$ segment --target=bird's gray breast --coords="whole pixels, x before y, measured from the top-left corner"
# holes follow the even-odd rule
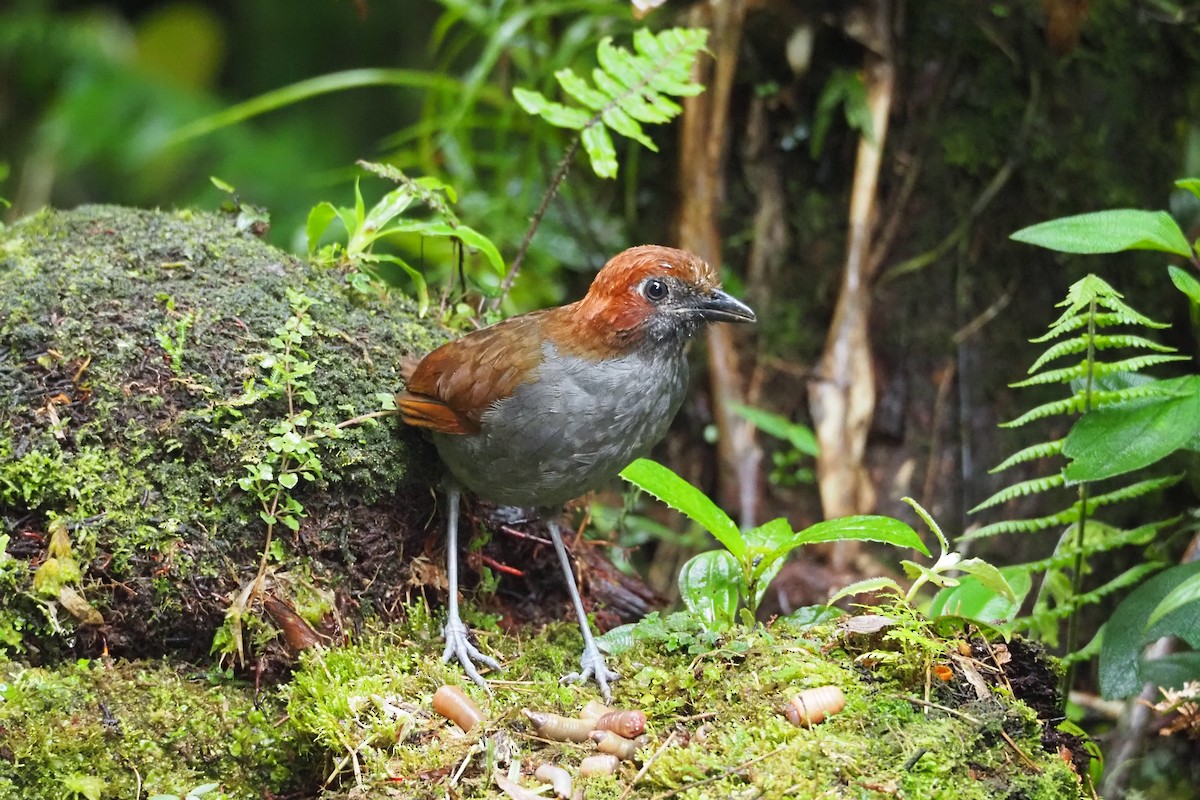
[[[501,504],[530,507],[558,505],[583,494],[608,479],[663,438],[684,397],[687,384],[687,363],[681,347],[664,348],[598,361],[562,354],[548,343],[535,380],[518,386],[513,395],[500,401],[482,415],[480,434],[467,436],[436,434],[434,440],[452,475],[480,496]]]

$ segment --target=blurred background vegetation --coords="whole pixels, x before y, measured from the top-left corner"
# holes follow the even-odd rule
[[[639,21],[630,3],[617,0],[316,0],[312,2],[63,2],[11,0],[0,13],[0,184],[10,221],[42,207],[107,202],[143,206],[215,208],[227,198],[208,177],[233,185],[239,200],[268,210],[273,243],[303,253],[306,215],[320,201],[351,205],[359,158],[390,163],[415,176],[435,176],[458,189],[457,214],[512,258],[570,136],[521,112],[510,91],[520,85],[557,97],[555,69],[587,70],[604,35],[626,45],[634,28],[686,24],[702,3],[667,2]],[[907,514],[898,498],[914,495],[952,533],[972,527],[968,510],[1003,483],[985,471],[1019,446],[1021,433],[1000,433],[995,426],[1037,401],[1008,391],[1032,359],[1028,339],[1043,332],[1067,286],[1089,271],[1099,272],[1139,308],[1172,325],[1167,341],[1194,358],[1198,340],[1186,305],[1163,278],[1163,256],[1143,253],[1101,259],[1054,255],[1009,241],[1011,231],[1045,219],[1111,207],[1168,208],[1194,239],[1198,231],[1195,198],[1171,190],[1172,179],[1200,172],[1200,4],[1167,0],[941,0],[895,3],[891,13],[896,82],[877,193],[877,269],[869,311],[876,400],[864,462],[881,513]],[[749,401],[789,422],[808,421],[807,389],[834,314],[846,251],[847,213],[866,113],[863,68],[868,49],[855,25],[872,2],[757,0],[745,3],[723,141],[719,226],[728,283],[760,312],[758,329],[737,341]],[[598,180],[580,157],[535,238],[506,310],[525,310],[578,296],[607,257],[633,243],[676,241],[680,157],[676,126],[652,130],[659,154],[619,140],[619,179]],[[761,443],[770,456],[760,472],[761,519],[786,514],[797,526],[822,518],[820,500],[787,432]],[[686,409],[663,458],[694,482],[712,489],[719,475],[700,444],[716,418],[701,393]],[[395,245],[424,270],[434,291],[451,283],[455,254],[420,240],[401,240]],[[828,582],[784,570],[777,611],[820,600]],[[1197,470],[1193,459],[1188,482],[1148,502],[1181,510],[1195,506]],[[499,279],[471,256],[465,273],[474,296],[494,294]],[[1018,541],[1004,556],[1028,560],[1046,555],[1053,542]],[[361,182],[368,205],[392,186],[367,176]],[[660,589],[670,589],[673,568],[650,571]],[[1162,544],[1177,559],[1183,540]],[[1005,513],[1035,514],[1017,501]]]

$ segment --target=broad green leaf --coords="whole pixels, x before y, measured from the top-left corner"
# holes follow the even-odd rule
[[[607,129],[602,125],[593,125],[583,129],[581,138],[584,148],[588,155],[593,169],[596,175],[603,178],[616,178],[618,170],[618,165],[615,148]]]
[[[908,524],[887,516],[859,515],[824,521],[797,533],[791,546],[815,543],[846,541],[871,541],[889,544],[899,547],[914,549],[929,557],[930,553],[918,534]]]
[[[1151,614],[1174,589],[1200,572],[1200,561],[1171,568],[1151,578],[1138,587],[1117,607],[1106,626],[1099,659],[1099,677],[1101,692],[1106,698],[1123,698],[1138,693],[1146,679],[1140,670],[1141,653],[1146,644],[1168,635],[1183,637],[1193,647],[1200,647],[1200,604],[1183,605],[1151,625],[1146,624]]]
[[[752,609],[757,609],[766,590],[783,566],[786,554],[793,548],[794,531],[786,518],[777,518],[744,533],[747,549],[746,558],[751,561],[754,586],[753,596],[746,599]],[[758,563],[754,564],[755,557],[760,559]]]
[[[811,428],[800,423],[793,422],[784,416],[759,408],[736,403],[731,406],[733,411],[753,424],[756,428],[770,436],[789,442],[797,451],[814,457],[819,454],[819,445]]]
[[[1140,669],[1142,676],[1146,681],[1162,687],[1181,687],[1188,683],[1200,680],[1200,652],[1188,651],[1169,654],[1156,659],[1147,659],[1140,662]]]
[[[1170,278],[1176,287],[1187,296],[1194,303],[1200,304],[1200,282],[1192,274],[1177,266],[1171,265],[1168,268]]]
[[[961,617],[994,626],[1013,621],[1018,616],[1022,602],[1032,586],[1030,570],[1020,567],[1006,567],[998,570],[1001,579],[1008,588],[1008,592],[998,591],[985,583],[978,574],[969,574],[960,578],[959,585],[940,590],[933,598],[928,613],[931,618],[946,616]]]
[[[253,117],[324,94],[371,86],[400,86],[449,92],[461,91],[461,77],[431,70],[381,69],[365,68],[325,74],[273,90],[246,101],[227,107],[216,113],[192,122],[174,131],[166,142],[169,147],[223,128],[237,124]],[[496,92],[488,87],[488,100],[497,101]]]
[[[1191,248],[1177,223],[1167,212],[1129,209],[1113,209],[1052,220],[1021,229],[1011,235],[1011,239],[1062,252],[1085,254],[1113,253],[1129,250],[1155,250],[1191,257]]]
[[[642,458],[633,462],[620,472],[622,478],[684,514],[707,530],[725,546],[738,561],[742,561],[746,551],[746,543],[733,520],[702,492],[666,467],[651,460]]]
[[[403,214],[412,204],[416,198],[412,190],[407,186],[401,186],[390,191],[369,210],[363,220],[362,229],[365,235],[382,234],[390,222]]]
[[[306,222],[306,235],[309,255],[315,252],[323,235],[334,218],[338,216],[337,210],[329,201],[323,201],[312,208]]]
[[[722,629],[730,627],[735,623],[740,594],[740,584],[741,570],[735,558],[727,550],[714,550],[702,553],[689,560],[681,569],[678,581],[681,598],[688,609],[709,625]]]
[[[1075,424],[1065,440],[1063,452],[1071,461],[1064,471],[1068,481],[1098,480],[1132,471],[1156,462],[1185,445],[1200,432],[1200,376],[1187,376],[1182,378],[1159,382],[1159,386],[1170,393],[1126,404],[1111,405],[1083,415]]]
[[[394,226],[388,231],[400,231],[433,237],[458,239],[466,246],[477,249],[483,254],[497,274],[503,275],[505,271],[504,261],[497,248],[489,238],[472,228],[461,224],[453,225],[441,220],[414,220],[401,225]]]
[[[831,605],[843,598],[855,595],[885,590],[890,590],[903,597],[904,591],[895,580],[885,577],[877,577],[860,580],[847,585],[830,596],[827,605]]]
[[[986,589],[997,594],[1015,604],[1019,600],[1004,574],[1003,571],[986,561],[979,558],[968,558],[955,565],[957,569],[973,577]]]
[[[1152,626],[1167,615],[1184,606],[1191,604],[1200,606],[1200,573],[1186,579],[1173,588],[1151,613],[1146,623],[1147,626]]]

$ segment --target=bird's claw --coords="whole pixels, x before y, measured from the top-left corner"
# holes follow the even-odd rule
[[[581,660],[581,672],[564,675],[561,680],[562,683],[570,683],[585,682],[590,678],[595,680],[599,687],[603,698],[606,703],[611,702],[612,697],[609,683],[617,680],[621,676],[608,668],[600,651],[594,646],[585,648]]]
[[[502,667],[496,660],[481,652],[469,639],[467,626],[459,620],[448,620],[443,629],[443,634],[446,641],[446,646],[442,656],[443,663],[447,663],[453,658],[457,658],[466,674],[472,681],[490,694],[490,689],[485,680],[479,673],[475,665],[476,661],[495,671],[501,671]]]

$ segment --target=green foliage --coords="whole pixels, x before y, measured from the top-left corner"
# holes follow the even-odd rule
[[[50,668],[29,668],[10,663],[0,675],[0,750],[11,757],[0,759],[0,798],[7,800],[61,800],[69,797],[102,799],[159,797],[225,800],[262,797],[264,793],[286,794],[312,770],[302,760],[308,755],[294,729],[276,724],[283,709],[275,694],[238,683],[215,688],[159,661],[73,660]]]
[[[760,431],[789,444],[789,448],[772,452],[773,469],[769,477],[771,483],[783,486],[812,483],[816,478],[811,467],[805,466],[806,460],[819,455],[819,446],[813,431],[809,426],[791,421],[785,417],[762,409],[741,404],[732,404],[733,411],[749,421]]]
[[[941,588],[930,616],[951,616],[965,619],[987,628],[996,628],[1007,635],[1010,631],[1001,623],[1012,617],[1019,608],[1023,594],[1019,597],[1010,584],[1010,574],[979,558],[964,558],[961,553],[951,551],[947,538],[928,512],[913,499],[906,497],[904,501],[912,507],[933,533],[939,544],[940,554],[933,565],[928,567],[908,559],[900,561],[903,569],[912,582],[906,591],[895,580],[885,577],[868,578],[849,585],[835,593],[829,600],[831,604],[844,597],[867,592],[887,591],[897,595],[906,606],[912,606],[920,590],[927,584]],[[974,592],[975,586],[983,591]]]
[[[1200,561],[1166,569],[1136,588],[1116,609],[1104,627],[1099,659],[1100,688],[1103,695],[1112,698],[1123,698],[1139,693],[1145,682],[1152,681],[1163,687],[1180,687],[1200,674],[1200,604],[1197,600],[1196,587],[1200,581]],[[1146,645],[1165,636],[1176,636],[1193,649],[1153,659],[1142,658]]]
[[[272,538],[278,523],[295,532],[306,512],[295,492],[301,480],[312,484],[323,475],[318,443],[323,439],[340,437],[341,432],[337,425],[313,422],[313,410],[318,404],[317,394],[308,381],[316,370],[316,364],[304,347],[305,340],[314,334],[314,323],[309,311],[314,301],[302,292],[289,288],[286,293],[292,313],[268,341],[270,349],[252,358],[264,373],[248,379],[241,395],[228,401],[223,410],[236,416],[242,413],[240,409],[257,403],[283,401],[287,411],[282,417],[268,422],[266,448],[244,465],[245,473],[237,482],[240,488],[258,500],[260,517],[267,529],[262,556],[263,569],[270,560],[282,561],[284,556],[280,543]],[[224,623],[214,635],[212,651],[245,658],[244,627],[259,631],[258,621],[246,615],[246,605],[243,599],[230,604]],[[250,586],[242,590],[245,598],[250,597]]]
[[[867,138],[873,138],[872,123],[866,95],[866,90],[860,70],[836,69],[828,78],[818,100],[810,147],[810,156],[815,159],[821,154],[826,136],[839,106],[843,106],[845,119],[850,128],[860,132]]]
[[[1162,211],[1145,211],[1130,209],[1113,209],[1052,220],[1022,229],[1013,234],[1012,239],[1062,252],[1081,254],[1103,254],[1134,250],[1155,250],[1187,257],[1191,255],[1191,248],[1178,225],[1170,215]]]
[[[1062,415],[1079,415],[1065,438],[1031,445],[1003,462],[993,472],[1041,459],[1065,458],[1068,463],[1049,476],[1023,481],[999,491],[973,509],[977,512],[1020,497],[1074,487],[1077,499],[1062,511],[1032,519],[1004,520],[987,525],[966,538],[982,538],[1008,533],[1035,533],[1065,528],[1051,558],[1007,568],[1007,574],[1041,575],[1041,583],[1030,614],[1013,622],[1018,629],[1030,630],[1054,644],[1061,620],[1067,619],[1067,660],[1087,658],[1096,648],[1077,650],[1077,620],[1080,607],[1097,604],[1143,581],[1163,564],[1150,559],[1088,591],[1083,591],[1088,562],[1101,553],[1129,545],[1147,545],[1178,520],[1159,520],[1127,531],[1094,519],[1101,508],[1149,496],[1176,484],[1182,475],[1139,478],[1101,492],[1094,488],[1098,481],[1134,474],[1163,460],[1176,450],[1200,446],[1200,376],[1157,379],[1143,373],[1153,367],[1189,359],[1145,337],[1141,332],[1167,327],[1134,310],[1111,285],[1091,274],[1070,287],[1061,315],[1035,343],[1050,343],[1029,369],[1030,377],[1014,387],[1060,384],[1069,390],[1068,397],[1039,405],[1005,425],[1015,426]],[[1137,249],[1151,249],[1186,256],[1194,266],[1200,263],[1176,222],[1166,213],[1118,209],[1055,220],[1020,230],[1012,238],[1067,253],[1105,253]],[[1174,614],[1200,602],[1186,587],[1159,616]],[[1173,267],[1169,276],[1190,299],[1197,281],[1185,271]],[[987,587],[978,584],[968,589],[975,603],[989,604]],[[1122,623],[1122,647],[1141,634],[1142,624],[1132,633]],[[1066,366],[1048,369],[1046,365],[1066,358],[1075,360]],[[1013,582],[1025,587],[1032,582],[1025,578]],[[1105,630],[1115,630],[1116,614]],[[1122,350],[1134,354],[1112,358]],[[1195,182],[1179,182],[1184,189]]]
[[[570,106],[550,100],[539,92],[519,87],[513,89],[513,96],[525,111],[556,126],[577,131],[596,175],[605,178],[615,178],[619,169],[611,131],[632,139],[653,151],[658,148],[642,129],[642,123],[657,124],[668,122],[682,111],[681,107],[669,98],[698,95],[705,88],[691,79],[693,67],[707,40],[707,30],[674,28],[655,34],[646,29],[638,29],[633,37],[634,53],[612,44],[610,36],[601,40],[596,51],[599,66],[592,71],[593,85],[567,67],[556,71],[555,76],[564,92],[580,105]]]
[[[194,311],[177,312],[174,298],[166,294],[162,298],[169,317],[173,318],[173,322],[165,323],[155,331],[155,338],[169,359],[172,371],[176,376],[183,377],[182,361],[186,348],[187,334],[196,321],[196,315]]]
[[[326,201],[315,206],[309,214],[306,229],[309,253],[318,264],[346,266],[352,270],[347,278],[352,288],[366,295],[374,289],[387,286],[379,271],[380,264],[390,264],[400,268],[414,284],[419,304],[419,314],[423,316],[429,308],[429,292],[424,274],[398,254],[376,252],[375,245],[397,235],[450,240],[460,247],[474,248],[480,251],[498,274],[504,274],[504,263],[497,248],[486,236],[463,224],[449,206],[457,197],[452,187],[433,177],[411,179],[394,167],[359,162],[365,169],[400,184],[368,210],[356,181],[354,208],[339,208]],[[321,241],[334,219],[341,222],[347,233],[347,241],[321,245]],[[428,219],[406,216],[415,204],[421,204],[433,213]]]
[[[728,630],[740,619],[750,623],[768,585],[781,568],[788,553],[805,544],[841,541],[871,541],[916,549],[928,555],[928,550],[912,528],[897,520],[878,516],[856,516],[822,522],[797,533],[784,518],[778,518],[744,532],[739,531],[733,520],[704,494],[664,466],[646,459],[638,459],[621,472],[623,478],[684,514],[713,535],[726,549],[700,553],[684,565],[679,576],[679,588],[685,607],[706,626],[716,630]]]

